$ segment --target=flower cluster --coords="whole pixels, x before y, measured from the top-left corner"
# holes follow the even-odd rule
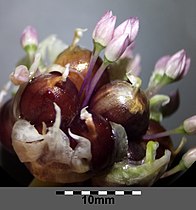
[[[21,45],[26,53],[26,57],[18,62],[18,65],[10,76],[10,80],[15,85],[20,87],[15,102],[20,103],[21,115],[13,126],[12,137],[16,138],[12,141],[16,151],[20,151],[19,142],[21,138],[25,138],[32,143],[27,145],[21,159],[25,161],[31,159],[32,152],[37,158],[41,157],[43,147],[48,149],[47,158],[51,161],[58,161],[62,164],[70,164],[74,169],[72,178],[66,177],[68,172],[61,176],[63,180],[85,180],[89,173],[81,175],[80,173],[88,172],[92,168],[91,159],[96,168],[99,161],[101,151],[105,158],[112,159],[113,164],[108,172],[98,177],[98,181],[120,185],[129,185],[136,184],[150,187],[160,176],[166,177],[189,168],[196,160],[196,149],[192,148],[184,154],[178,165],[166,171],[170,164],[171,158],[179,153],[186,142],[185,136],[196,134],[196,116],[189,117],[176,128],[167,131],[160,125],[163,118],[174,113],[179,106],[179,90],[167,95],[159,94],[160,88],[183,79],[189,71],[191,61],[184,49],[180,50],[172,55],[163,56],[156,63],[146,90],[141,89],[142,80],[139,76],[141,69],[139,54],[134,55],[133,50],[139,29],[139,20],[136,16],[129,18],[116,27],[116,17],[108,10],[97,23],[92,33],[93,47],[90,56],[87,72],[80,72],[73,68],[69,62],[65,65],[61,65],[56,61],[63,52],[71,52],[76,46],[85,29],[76,29],[73,43],[68,47],[53,35],[39,43],[36,29],[29,25],[23,32],[21,38]],[[183,136],[179,145],[176,149],[170,146],[170,135],[179,134]],[[35,117],[37,110],[43,110],[48,109],[46,115],[38,115],[42,128],[40,135],[33,124],[39,122]],[[109,74],[110,80],[100,88],[98,85],[105,72]],[[45,145],[40,146],[39,155],[32,142],[41,138]],[[48,118],[54,115],[53,108],[49,103],[52,97],[52,104],[55,108],[57,116],[53,119]],[[96,64],[103,50],[103,59],[95,71]],[[29,97],[31,93],[37,100],[29,102]],[[77,85],[71,80],[71,73],[76,81]],[[29,145],[32,149],[31,153],[26,152]],[[117,140],[114,146],[113,134]],[[50,98],[43,102],[45,95]],[[51,169],[44,166],[43,171]],[[49,57],[49,64],[44,61]],[[20,120],[27,113],[28,117]],[[47,92],[47,84],[51,90]],[[0,95],[5,96],[5,90]],[[47,118],[46,122],[40,117]],[[160,153],[159,147],[164,150]],[[76,145],[71,145],[74,140]],[[108,153],[113,156],[108,158]],[[26,110],[26,104],[30,105]],[[40,93],[39,87],[43,88]],[[27,120],[30,115],[31,120]],[[135,156],[132,160],[131,155]],[[52,92],[54,87],[54,96]],[[46,107],[42,108],[44,103]],[[99,166],[100,170],[104,168]],[[49,124],[54,121],[53,125]],[[167,147],[163,146],[168,143]],[[77,135],[72,130],[76,131]]]
[[[135,39],[138,33],[139,27],[139,21],[137,17],[132,17],[126,20],[115,28],[116,16],[112,16],[112,11],[108,11],[99,21],[96,25],[94,30],[92,36],[94,43],[94,54],[92,58],[88,72],[88,76],[87,76],[81,91],[84,91],[87,96],[83,104],[83,107],[87,105],[90,98],[96,85],[103,73],[107,66],[125,57],[130,57],[134,44]],[[93,66],[96,61],[99,54],[105,48],[104,56],[104,60],[102,65],[91,82],[89,79],[91,77]]]

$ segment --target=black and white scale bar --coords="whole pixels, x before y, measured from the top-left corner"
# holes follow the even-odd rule
[[[103,190],[99,191],[96,191],[92,190],[94,191],[84,190],[80,191],[74,190],[75,191],[67,190],[65,190],[60,191],[56,191],[56,195],[75,196],[73,195],[94,195],[105,196],[109,195],[122,196],[128,195],[135,196],[140,196],[142,195],[142,191],[140,190],[125,191],[121,190],[112,191],[108,190],[110,191]]]

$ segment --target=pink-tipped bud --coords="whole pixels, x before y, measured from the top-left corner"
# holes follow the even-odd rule
[[[18,65],[20,66],[17,66],[14,72],[10,74],[10,79],[14,85],[20,85],[25,83],[29,81],[29,72],[26,66],[22,65]]]
[[[25,49],[32,46],[36,48],[38,44],[38,39],[37,32],[35,28],[31,26],[27,26],[22,33],[21,38],[21,44],[24,49]]]
[[[110,62],[114,62],[118,60],[122,55],[125,51],[129,44],[129,39],[128,34],[124,34],[118,37],[116,37],[110,41],[105,50],[105,56],[106,60]]]
[[[183,78],[188,73],[190,65],[190,58],[187,58],[185,50],[180,50],[182,51],[179,51],[172,56],[171,56],[166,65],[165,70],[165,74],[170,78],[177,81],[178,80]]]
[[[122,55],[120,59],[132,59],[133,57],[133,50],[135,46],[135,44],[133,41],[132,43],[128,45],[128,46]]]
[[[134,41],[138,33],[139,29],[139,19],[136,17],[132,17],[131,20],[131,24],[132,28],[131,29],[130,38],[131,42]]]
[[[133,17],[128,19],[122,23],[115,29],[114,33],[114,37],[118,37],[123,34],[125,33],[125,34],[127,33],[128,34],[130,43],[133,42],[136,37],[138,33],[139,27],[139,21],[137,17]]]
[[[193,116],[185,120],[183,124],[183,127],[186,133],[190,135],[196,134],[196,115]]]
[[[190,168],[194,163],[196,160],[196,147],[194,148],[189,149],[184,155],[183,154],[182,160],[184,164],[184,165],[186,168]]]
[[[166,55],[162,57],[156,62],[154,70],[154,73],[160,73],[158,74],[163,75],[164,74],[166,65],[171,56],[167,55]]]
[[[168,55],[162,57],[158,60],[156,64],[152,75],[149,82],[148,87],[154,87],[161,84],[162,86],[165,85],[166,85],[184,78],[183,77],[188,73],[190,66],[190,58],[187,57],[186,54],[185,50],[180,50],[182,51],[179,51],[173,55],[172,56]]]
[[[108,11],[100,20],[96,25],[92,35],[92,37],[95,43],[99,43],[101,46],[106,47],[109,42],[110,42],[113,37],[114,30],[116,21],[116,16],[113,16],[111,11]]]

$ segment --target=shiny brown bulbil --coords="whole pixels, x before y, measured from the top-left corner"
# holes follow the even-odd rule
[[[54,63],[59,65],[64,66],[67,64],[70,64],[70,68],[73,69],[77,70],[77,72],[80,72],[83,76],[83,78],[86,74],[88,70],[90,58],[91,56],[91,51],[87,49],[79,47],[80,46],[75,46],[74,48],[70,47],[64,50],[63,52],[59,54]],[[95,66],[95,71],[98,69],[102,62],[99,58]]]
[[[56,115],[54,107],[54,101],[61,109],[61,119],[62,121],[61,126],[66,128],[74,117],[75,117],[79,110],[79,105],[78,92],[75,86],[68,77],[64,82],[60,73],[51,73],[49,74],[44,74],[37,77],[28,83],[25,89],[22,94],[20,101],[20,113],[22,118],[30,122],[39,128],[42,124],[43,121],[47,126],[51,126],[53,124]]]
[[[90,104],[90,110],[99,114],[106,118],[110,121],[120,124],[124,127],[130,140],[136,137],[143,135],[146,131],[148,127],[149,115],[149,107],[148,100],[143,91],[139,89],[135,94],[133,88],[131,84],[125,81],[120,81],[116,80],[109,83],[100,88],[92,98]]]
[[[74,74],[72,71],[70,75],[69,73],[69,77],[76,86],[77,86],[79,90],[82,84],[80,79],[80,81],[76,80],[75,76],[76,77],[79,77],[75,74],[79,73],[83,79],[86,75],[88,70],[89,64],[91,57],[92,52],[90,50],[76,46],[72,47],[72,46],[63,51],[63,52],[59,54],[54,63],[63,66],[70,64],[70,69],[77,71]],[[109,82],[109,76],[107,70],[106,70],[98,83],[96,88],[98,88],[105,84]],[[102,64],[102,60],[99,56],[97,60],[93,69],[93,76],[95,73],[101,65]]]
[[[94,125],[94,128],[88,126],[85,122],[85,120],[81,120],[80,115],[76,116],[72,123],[71,122],[70,128],[71,132],[80,136],[82,136],[90,140],[91,144],[92,160],[91,159],[92,169],[94,171],[98,171],[103,169],[111,164],[113,159],[115,142],[115,138],[113,134],[111,126],[109,122],[101,116],[97,114],[93,113],[92,112],[92,117]]]

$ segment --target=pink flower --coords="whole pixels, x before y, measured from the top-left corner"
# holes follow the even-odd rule
[[[127,33],[129,35],[129,39],[130,43],[133,42],[136,37],[138,33],[139,27],[139,21],[137,17],[132,17],[128,19],[122,23],[115,29],[114,33],[114,37],[117,37],[125,33]]]
[[[24,49],[29,46],[33,46],[37,47],[38,43],[38,39],[37,32],[35,28],[31,26],[27,26],[22,33],[21,38],[21,44]]]
[[[110,41],[105,50],[105,58],[108,60],[106,61],[112,62],[117,61],[122,55],[125,51],[129,44],[129,38],[128,34],[123,34],[118,37],[116,37]]]
[[[106,47],[107,45],[113,37],[114,29],[116,21],[116,16],[113,16],[111,11],[108,11],[99,21],[96,25],[92,35],[92,37],[95,43],[99,43],[101,46]]]

